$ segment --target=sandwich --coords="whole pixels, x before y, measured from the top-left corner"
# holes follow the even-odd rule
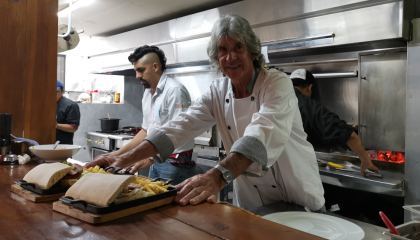
[[[32,169],[25,175],[23,179],[27,182],[35,184],[38,188],[45,189],[49,189],[65,176],[71,171],[73,170],[71,166],[65,164],[59,163],[50,163],[48,164],[43,164],[39,165]]]
[[[77,164],[67,163],[69,162],[64,162],[62,163],[72,167],[72,170],[65,176],[60,180],[60,185],[63,186],[71,186],[77,182],[80,178],[89,173],[96,173],[109,174],[111,173],[107,173],[104,169],[99,167],[99,166],[92,167],[88,169],[84,168],[81,166]]]
[[[73,198],[74,199],[83,200],[92,205],[103,207],[109,206],[111,204],[119,204],[157,194],[161,192],[167,192],[168,186],[164,186],[164,182],[151,182],[151,180],[139,180],[135,175],[123,175],[101,174],[87,174],[81,178],[73,185],[69,188],[65,195]]]

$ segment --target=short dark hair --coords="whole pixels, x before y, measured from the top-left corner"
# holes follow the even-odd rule
[[[162,67],[162,73],[166,68],[166,62],[167,60],[163,51],[157,47],[155,46],[150,46],[146,45],[136,49],[133,53],[129,55],[128,60],[133,64],[137,61],[144,56],[149,53],[156,53],[160,61],[161,69]]]

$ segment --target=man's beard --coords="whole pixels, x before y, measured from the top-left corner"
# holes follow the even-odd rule
[[[149,83],[145,80],[144,79],[140,79],[140,81],[143,81],[147,83],[144,84],[142,83],[144,87],[145,89],[146,87],[146,89],[151,87]]]

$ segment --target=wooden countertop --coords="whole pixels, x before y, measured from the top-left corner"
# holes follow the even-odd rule
[[[0,216],[0,239],[67,239],[71,238],[84,239],[126,239],[135,237],[136,239],[259,239],[316,240],[321,238],[278,224],[256,217],[228,205],[203,203],[197,206],[188,206],[182,207],[176,204],[172,204],[98,225],[93,225],[53,211],[52,202],[40,203],[31,202],[10,191],[11,187],[15,180],[23,179],[24,175],[35,165],[25,165],[21,166],[0,166],[0,199],[1,203]]]

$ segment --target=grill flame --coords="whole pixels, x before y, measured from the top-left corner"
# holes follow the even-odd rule
[[[376,155],[372,154],[370,157],[372,158],[370,159],[375,159],[381,161],[396,163],[405,163],[405,154],[400,152],[392,151],[388,151],[376,150],[377,154]]]

